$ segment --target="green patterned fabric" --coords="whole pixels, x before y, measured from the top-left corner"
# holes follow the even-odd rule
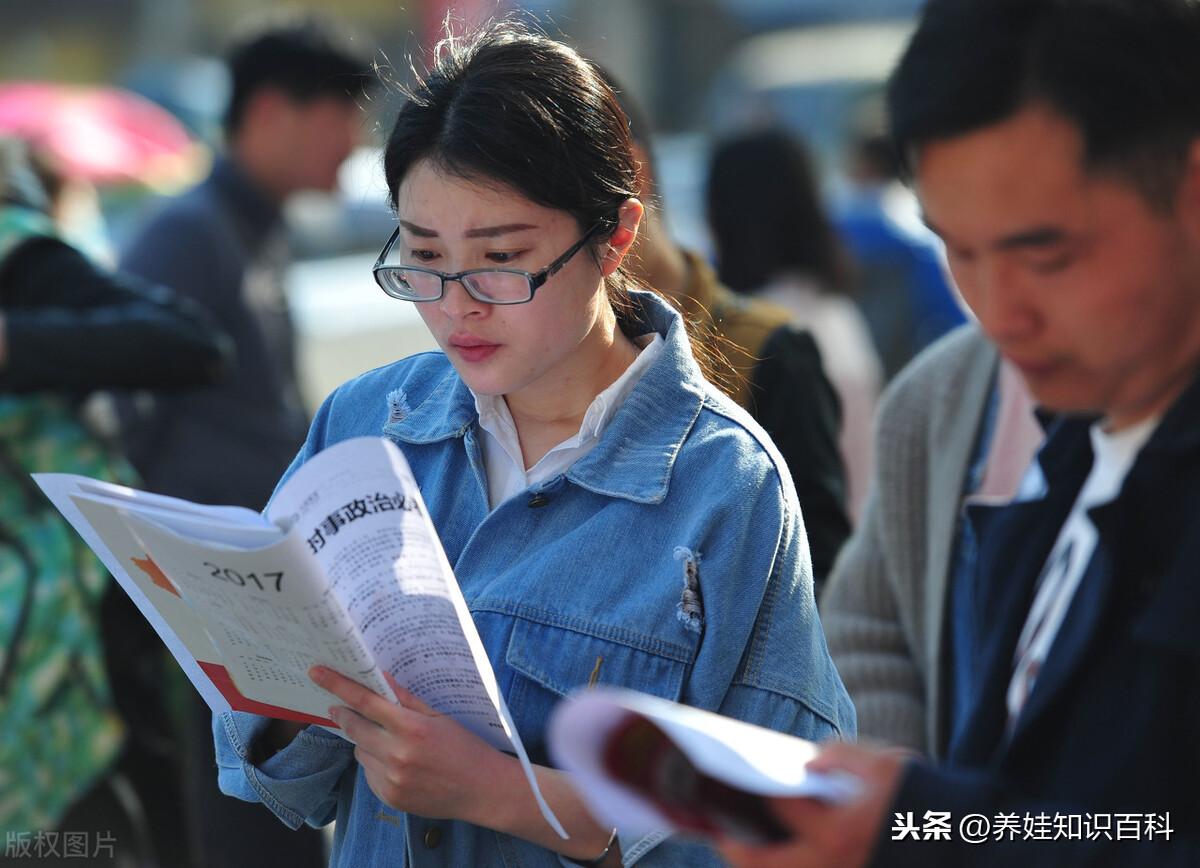
[[[105,569],[36,487],[28,474],[43,471],[71,472],[126,483],[135,482],[135,474],[125,462],[110,455],[82,425],[70,400],[46,394],[16,396],[0,394],[0,833],[53,829],[67,808],[109,768],[120,750],[124,733],[110,694],[99,632],[99,604],[109,578]],[[10,221],[0,209],[0,258],[24,237],[40,234],[35,220]]]

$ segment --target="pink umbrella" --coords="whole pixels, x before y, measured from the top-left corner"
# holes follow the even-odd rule
[[[135,181],[156,188],[175,188],[193,181],[204,168],[204,150],[189,134],[180,121],[164,109],[132,92],[114,87],[60,85],[37,82],[0,84],[0,134],[23,138],[52,159],[65,175],[99,184]]]

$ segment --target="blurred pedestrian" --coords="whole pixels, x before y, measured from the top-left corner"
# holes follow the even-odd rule
[[[883,366],[884,382],[889,381],[923,348],[966,321],[957,294],[948,280],[939,241],[921,222],[913,197],[898,178],[898,160],[885,128],[882,107],[875,111],[873,102],[863,107],[849,148],[847,186],[834,201],[834,223],[854,262],[854,297],[864,315]]]
[[[358,142],[364,119],[358,102],[371,81],[371,64],[333,23],[310,15],[289,15],[243,35],[227,57],[233,87],[225,119],[226,149],[203,184],[171,202],[139,232],[121,256],[121,267],[169,286],[204,305],[234,337],[238,358],[235,376],[225,384],[186,395],[136,395],[121,402],[122,427],[129,454],[150,489],[196,501],[263,508],[277,480],[303,441],[307,423],[297,387],[293,328],[284,292],[284,273],[289,261],[282,207],[293,194],[305,190],[334,191],[340,166]],[[194,696],[190,797],[196,849],[203,865],[276,864],[315,865],[321,862],[320,837],[312,829],[291,835],[264,811],[221,797],[212,780],[213,759],[206,707]]]
[[[810,332],[793,324],[792,312],[768,302],[734,293],[720,283],[713,269],[696,253],[672,241],[663,219],[647,119],[634,98],[605,74],[629,120],[635,158],[639,165],[639,186],[647,205],[632,255],[631,274],[671,299],[684,316],[695,323],[697,334],[730,364],[732,371],[713,379],[764,428],[779,449],[790,472],[800,502],[812,559],[814,586],[818,596],[850,529],[846,508],[845,476],[838,444],[841,416],[839,400],[824,372],[821,355]]]
[[[110,580],[106,571],[28,478],[31,472],[72,472],[129,484],[138,482],[129,465],[82,421],[78,407],[91,390],[118,387],[175,388],[206,385],[221,379],[232,365],[232,345],[197,305],[123,275],[104,272],[62,240],[47,211],[50,202],[32,170],[22,142],[0,138],[0,828],[8,833],[6,856],[18,838],[67,830],[87,836],[121,834],[112,844],[114,855],[152,859],[149,841],[138,837],[141,807],[124,774],[125,733],[133,722],[121,718],[110,682],[122,674],[117,660],[104,654],[103,604]]]
[[[882,380],[879,360],[861,312],[849,296],[850,276],[844,255],[824,210],[812,165],[802,141],[782,130],[772,129],[743,133],[719,144],[712,155],[707,184],[707,216],[715,241],[719,277],[730,288],[785,307],[799,324],[811,331],[842,406],[842,424],[839,439],[848,485],[847,501],[853,518],[861,512],[871,468],[871,426]]]

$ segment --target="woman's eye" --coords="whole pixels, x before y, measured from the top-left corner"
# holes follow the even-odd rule
[[[438,255],[435,251],[427,250],[411,250],[410,253],[412,260],[422,262],[431,262],[435,260]]]
[[[511,263],[519,257],[525,251],[492,251],[487,254],[487,259],[491,262],[498,264],[506,264]]]

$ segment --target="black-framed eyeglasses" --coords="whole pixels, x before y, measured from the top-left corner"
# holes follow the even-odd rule
[[[547,266],[536,272],[501,268],[482,268],[449,273],[418,266],[384,264],[399,237],[400,227],[395,229],[380,254],[372,269],[375,280],[385,293],[396,299],[417,302],[428,302],[442,299],[447,281],[458,281],[472,298],[488,304],[519,304],[531,301],[535,292],[566,264],[606,224],[602,221],[591,228],[572,246]]]

